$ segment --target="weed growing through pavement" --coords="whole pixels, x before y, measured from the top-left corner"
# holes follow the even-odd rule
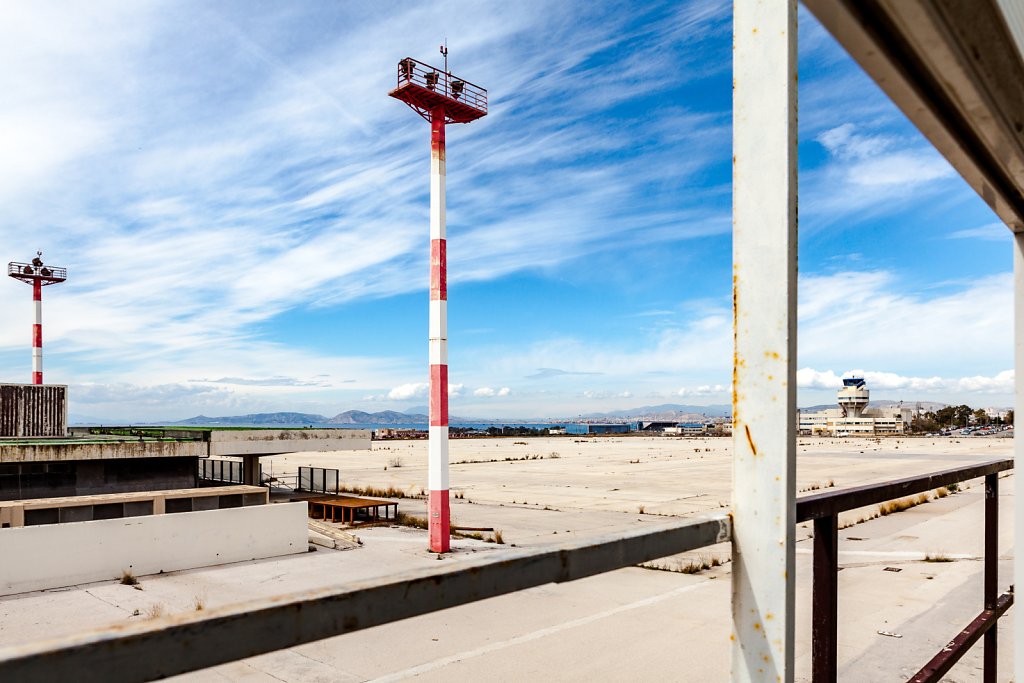
[[[924,560],[925,562],[936,563],[941,563],[954,562],[954,559],[944,554],[940,553],[926,553]]]
[[[724,560],[716,556],[700,556],[700,557],[679,562],[663,561],[642,563],[636,566],[644,569],[686,574],[697,574],[713,567],[717,567],[731,560],[726,559]]]

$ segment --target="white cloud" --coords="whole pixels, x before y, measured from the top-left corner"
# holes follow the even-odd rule
[[[1014,389],[1014,370],[1006,370],[991,376],[977,376],[954,378],[906,376],[890,372],[853,369],[843,373],[841,377],[858,377],[864,379],[869,390],[889,393],[897,391],[909,394],[908,398],[913,398],[920,394],[946,393],[959,395],[972,394],[1011,394]],[[842,379],[831,370],[820,371],[807,367],[799,370],[797,374],[799,389],[836,390],[842,385]]]
[[[965,239],[989,241],[1002,241],[1009,242],[1012,237],[1012,233],[1005,224],[997,222],[971,228],[957,230],[947,235],[951,239]]]
[[[505,397],[511,395],[511,389],[508,387],[502,387],[499,389],[494,389],[490,387],[481,387],[474,390],[473,395],[478,398]]]
[[[408,383],[392,388],[387,395],[387,399],[392,400],[404,401],[405,400],[426,398],[429,388],[429,383]]]
[[[1015,386],[1015,370],[1006,370],[991,377],[977,376],[958,378],[955,387],[957,391],[975,393],[990,393],[1013,394]]]
[[[905,187],[928,183],[933,180],[954,176],[954,172],[947,162],[932,149],[917,143],[913,146],[887,135],[858,133],[854,124],[847,123],[820,133],[817,139],[840,164],[837,168],[850,185],[862,187],[895,186]]]
[[[798,388],[811,389],[838,389],[842,384],[842,379],[830,370],[821,372],[808,367],[797,370],[797,384]]]
[[[721,384],[713,385],[701,385],[694,387],[684,387],[675,392],[676,395],[682,397],[691,397],[689,396],[703,397],[728,393],[729,388]]]

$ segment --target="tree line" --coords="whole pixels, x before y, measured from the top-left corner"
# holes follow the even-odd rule
[[[1014,420],[1014,410],[1009,410],[1005,418],[996,417],[992,418],[982,409],[973,409],[965,404],[957,406],[948,406],[937,410],[915,415],[911,424],[911,431],[918,432],[929,432],[952,428],[961,428],[972,424],[977,425],[987,425],[991,424],[1000,425],[1012,425]]]

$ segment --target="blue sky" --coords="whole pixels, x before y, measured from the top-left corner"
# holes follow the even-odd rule
[[[270,3],[102,2],[7,5],[0,29],[0,90],[0,247],[7,260],[26,260],[41,248],[48,261],[69,267],[69,283],[45,290],[46,380],[71,385],[71,412],[108,420],[143,420],[287,410],[334,414],[346,409],[383,410],[423,406],[427,379],[428,125],[387,95],[401,56],[438,62],[437,45],[447,36],[453,72],[490,90],[490,115],[448,131],[449,327],[452,414],[495,418],[561,416],[663,403],[728,404],[731,355],[730,267],[731,5],[723,2],[651,3],[624,12],[616,2]],[[1010,405],[1012,390],[1010,233],[810,15],[800,11],[800,403],[830,402],[839,377],[854,370],[866,375],[876,398]],[[4,381],[28,381],[31,290],[9,280],[0,299],[0,363]]]

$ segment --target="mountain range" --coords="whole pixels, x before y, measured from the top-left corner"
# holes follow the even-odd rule
[[[170,425],[206,426],[279,425],[341,425],[364,424],[426,424],[429,416],[421,414],[407,414],[389,410],[373,413],[354,410],[349,410],[329,418],[323,415],[292,412],[261,413],[236,416],[212,417],[201,415],[178,421],[166,423]]]
[[[388,410],[372,413],[356,410],[348,410],[331,417],[322,415],[294,412],[280,412],[214,417],[201,415],[178,421],[154,423],[163,425],[212,426],[254,426],[339,425],[426,425],[429,420],[426,406],[417,406],[406,412]],[[591,420],[625,421],[630,419],[668,421],[687,421],[698,420],[703,417],[726,418],[731,415],[731,406],[726,404],[711,405],[659,404],[606,412],[595,412],[561,420],[539,418],[504,420],[450,416],[451,424],[501,422],[571,422],[580,418]],[[904,406],[916,408],[918,404],[926,411],[934,411],[947,405],[942,403],[903,401]],[[109,424],[113,421],[71,416],[70,423],[75,424]],[[834,403],[799,408],[804,412],[812,412],[837,407]],[[869,404],[876,407],[895,405],[897,401],[879,400]]]

